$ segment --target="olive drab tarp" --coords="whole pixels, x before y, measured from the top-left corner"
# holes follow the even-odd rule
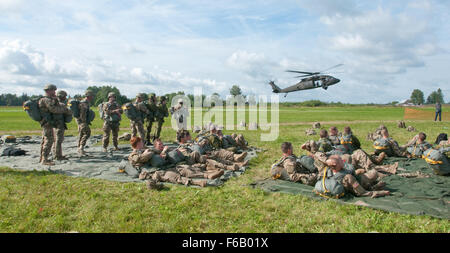
[[[119,145],[120,151],[111,151],[104,153],[101,144],[102,135],[97,135],[89,137],[85,150],[89,156],[85,157],[79,158],[77,152],[77,144],[78,140],[76,136],[65,136],[63,144],[64,155],[70,160],[56,161],[54,166],[46,166],[39,163],[40,146],[41,136],[25,137],[18,137],[16,143],[0,144],[0,154],[9,147],[19,148],[28,152],[25,156],[0,156],[0,165],[19,170],[28,170],[49,171],[60,174],[77,177],[83,177],[122,182],[144,182],[136,177],[135,170],[130,169],[125,166],[128,162],[128,156],[132,151],[129,144],[123,144]],[[238,176],[245,172],[248,167],[242,167],[236,171],[231,171],[227,170],[221,177],[213,180],[208,180],[207,186],[217,186],[221,185],[227,180],[232,177]],[[247,150],[248,154],[246,160],[250,159],[257,156],[257,149]],[[150,165],[144,169],[149,170],[165,169],[168,166],[160,168],[153,167]],[[178,148],[178,144],[165,143],[168,147]]]
[[[398,171],[398,175],[387,176],[382,179],[386,184],[385,189],[392,193],[388,196],[378,198],[362,197],[356,197],[348,193],[340,199],[330,199],[339,203],[358,205],[381,210],[406,214],[417,215],[427,215],[440,218],[450,219],[450,177],[435,175],[427,163],[422,159],[392,158],[387,158],[385,164],[390,163],[399,162],[399,167],[406,169],[403,171]],[[252,183],[251,186],[262,189],[269,192],[280,192],[294,194],[299,194],[311,198],[326,200],[313,191],[314,188],[310,186],[287,181],[267,179]]]

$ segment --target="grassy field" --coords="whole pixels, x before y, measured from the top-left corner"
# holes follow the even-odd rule
[[[450,232],[450,221],[424,216],[404,215],[355,206],[338,204],[331,201],[312,200],[302,196],[276,193],[266,193],[258,189],[252,189],[248,185],[256,180],[269,177],[269,166],[281,155],[279,147],[283,141],[292,141],[297,155],[301,154],[299,146],[311,137],[305,136],[304,131],[311,126],[310,122],[318,121],[325,122],[324,127],[328,129],[331,125],[335,125],[340,129],[349,124],[361,141],[364,148],[371,152],[371,143],[365,139],[366,134],[373,130],[384,121],[394,138],[403,143],[416,134],[396,127],[396,121],[403,119],[403,108],[391,107],[330,107],[310,108],[280,107],[280,136],[275,142],[260,142],[261,131],[236,131],[244,134],[251,145],[266,149],[258,157],[250,162],[251,169],[241,176],[230,180],[224,186],[216,188],[195,188],[180,186],[172,186],[160,192],[147,190],[142,183],[122,183],[83,178],[76,178],[45,172],[26,172],[9,169],[7,164],[1,164],[0,171],[0,232],[66,232],[70,231],[89,232],[373,232]],[[9,108],[2,107],[0,111],[0,134],[14,133],[16,135],[39,135],[39,124],[31,120],[19,107]],[[437,122],[427,119],[413,120],[406,120],[406,124],[414,126],[417,130],[426,132],[431,143],[440,132],[448,132],[450,121]],[[173,140],[174,132],[167,121],[161,136],[166,140]],[[97,118],[93,124],[93,134],[101,134],[101,121]],[[121,133],[128,131],[129,121],[124,117]],[[72,122],[69,126],[68,134],[76,134],[76,125]],[[445,107],[444,114],[450,109]],[[317,135],[311,138],[318,139]]]

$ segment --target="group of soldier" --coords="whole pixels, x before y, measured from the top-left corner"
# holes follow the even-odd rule
[[[60,90],[56,92],[57,88],[54,84],[49,84],[44,87],[45,95],[39,99],[38,104],[39,111],[42,116],[40,123],[43,130],[40,155],[40,163],[44,165],[55,165],[50,156],[53,147],[53,157],[57,160],[67,160],[62,151],[62,143],[64,139],[64,133],[67,128],[66,123],[71,120],[73,112],[69,108],[66,91]],[[148,101],[144,101],[146,95],[140,92],[136,98],[134,105],[138,112],[136,117],[131,121],[131,126],[132,136],[139,134],[140,138],[148,143],[152,140],[159,138],[164,120],[168,115],[165,96],[160,97],[158,103],[155,93],[150,94]],[[114,146],[114,150],[119,150],[118,143],[118,135],[123,108],[116,100],[116,95],[113,91],[108,94],[108,100],[98,108],[102,111],[103,129],[103,151],[107,153],[111,131]],[[95,115],[90,108],[94,100],[94,92],[86,89],[85,96],[78,104],[76,119],[78,127],[78,154],[81,156],[86,156],[85,145],[91,134],[90,124]],[[151,136],[152,125],[156,120],[157,124],[155,134]],[[147,122],[147,132],[144,131],[144,122]],[[70,120],[66,120],[69,116]]]
[[[426,141],[426,134],[421,132],[415,136],[406,144],[401,146],[393,139],[389,135],[388,129],[382,124],[372,135],[374,140],[374,151],[371,155],[361,149],[361,145],[358,139],[352,132],[350,127],[345,127],[343,133],[339,133],[337,127],[330,127],[329,132],[323,128],[320,132],[320,137],[318,141],[311,140],[303,144],[301,148],[307,151],[308,155],[299,157],[295,156],[293,146],[290,142],[282,142],[281,149],[283,156],[272,166],[271,171],[272,178],[296,182],[314,186],[316,193],[322,196],[338,198],[349,192],[357,196],[366,196],[377,197],[389,195],[389,191],[383,190],[385,185],[381,178],[395,174],[407,177],[427,177],[419,173],[396,173],[403,169],[398,167],[398,162],[391,164],[383,164],[384,157],[424,158],[437,175],[450,175],[450,165],[445,153],[450,151],[450,144],[445,133],[439,136],[446,136],[437,140],[434,147]]]
[[[177,184],[206,186],[208,179],[215,179],[223,175],[226,170],[236,171],[247,165],[248,160],[245,160],[247,153],[247,142],[241,134],[223,135],[221,128],[212,124],[208,128],[199,133],[193,141],[189,131],[184,129],[177,130],[177,138],[178,146],[172,148],[165,146],[160,139],[155,139],[152,147],[146,147],[143,141],[140,137],[132,137],[130,141],[133,151],[128,158],[131,165],[140,173],[139,178],[146,181],[148,188],[153,189],[160,189],[163,185],[159,182],[168,182]],[[155,167],[160,169],[154,170],[150,169]]]

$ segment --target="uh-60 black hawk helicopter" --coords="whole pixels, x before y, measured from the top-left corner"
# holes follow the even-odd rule
[[[294,77],[297,78],[305,77],[296,84],[283,89],[280,88],[272,81],[269,82],[273,90],[273,93],[285,93],[284,97],[286,97],[288,93],[303,90],[313,89],[321,87],[326,90],[330,86],[340,82],[340,80],[336,78],[329,75],[323,75],[322,73],[329,70],[343,65],[344,64],[339,64],[319,72],[306,72],[302,71],[286,70],[286,72],[297,73],[304,74],[302,75]]]

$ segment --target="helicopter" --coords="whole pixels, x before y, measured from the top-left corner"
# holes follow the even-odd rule
[[[299,78],[304,77],[298,83],[283,89],[279,88],[274,81],[269,81],[269,85],[273,88],[273,93],[285,93],[284,97],[286,97],[288,93],[303,90],[313,89],[321,87],[327,91],[328,87],[337,83],[341,81],[333,76],[327,75],[322,74],[323,72],[343,65],[344,64],[339,64],[319,72],[310,72],[290,70],[286,70],[286,72],[304,74],[293,78]]]

